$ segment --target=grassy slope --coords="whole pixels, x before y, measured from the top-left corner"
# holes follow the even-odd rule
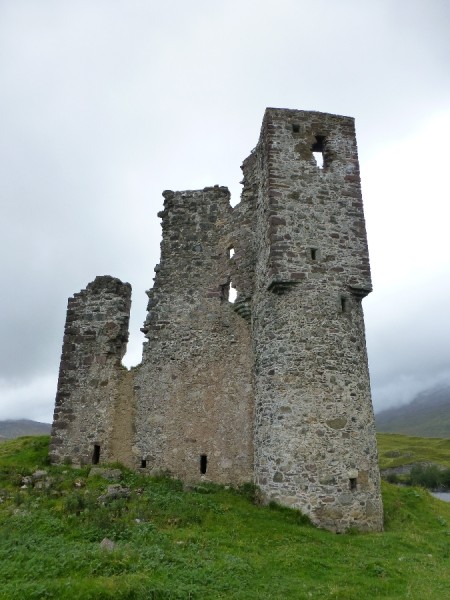
[[[382,534],[335,535],[310,526],[298,512],[287,509],[254,506],[245,496],[214,486],[201,486],[196,491],[184,492],[180,483],[172,480],[154,480],[124,470],[123,483],[133,489],[131,499],[114,501],[106,508],[96,500],[109,484],[101,478],[87,478],[87,470],[45,466],[47,437],[16,440],[0,445],[0,482],[3,498],[0,506],[0,599],[29,598],[81,599],[126,598],[276,599],[331,598],[348,600],[366,598],[446,598],[450,587],[449,559],[450,547],[450,505],[434,499],[424,490],[384,486],[386,532]],[[19,489],[21,476],[44,466],[55,479],[48,490]],[[101,551],[98,543],[105,537],[115,540],[118,546],[113,552]]]
[[[377,434],[379,457],[379,463],[381,469],[420,462],[428,462],[435,463],[450,468],[450,439],[412,437],[400,434],[380,433]]]

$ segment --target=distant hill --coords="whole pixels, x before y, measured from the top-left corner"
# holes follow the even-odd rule
[[[47,423],[43,423],[31,420],[23,419],[17,420],[4,420],[0,421],[0,440],[13,439],[21,436],[40,435],[45,435],[50,433],[51,425]]]
[[[450,386],[444,386],[419,393],[410,403],[396,408],[386,409],[376,415],[376,427],[379,432],[403,434],[422,437],[437,437],[446,438],[450,437]]]

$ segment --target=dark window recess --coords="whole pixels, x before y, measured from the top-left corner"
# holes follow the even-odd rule
[[[221,301],[228,301],[229,297],[230,289],[230,283],[228,283],[220,286],[220,293]]]
[[[299,133],[300,131],[300,126],[298,124],[294,124],[293,123],[292,128],[293,133]]]
[[[349,484],[350,490],[356,490],[357,488],[357,478],[350,478],[349,480]]]
[[[97,464],[99,463],[100,455],[100,445],[96,444],[95,443],[92,458],[92,464]]]
[[[348,302],[347,298],[343,297],[342,296],[340,300],[341,304],[341,311],[344,313],[348,311]]]
[[[144,459],[142,459],[141,462],[141,468],[146,468],[147,464],[147,461]]]
[[[207,455],[203,454],[200,457],[200,472],[202,475],[206,474],[207,468]]]
[[[316,140],[313,144],[311,148],[313,155],[318,167],[321,169],[327,166],[325,156],[325,145],[326,141],[324,136],[316,136]]]
[[[311,259],[313,260],[317,260],[318,256],[318,252],[316,248],[310,248]]]

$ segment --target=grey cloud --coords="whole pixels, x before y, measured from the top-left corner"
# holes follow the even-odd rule
[[[2,293],[0,299],[0,419],[12,415],[50,418],[59,362],[67,297],[84,287],[98,274],[112,274],[133,284],[130,353],[137,359],[143,339],[138,330],[145,316],[145,289],[151,286],[154,264],[158,262],[160,230],[157,218],[163,189],[191,189],[218,183],[231,187],[235,202],[240,190],[240,164],[256,142],[265,106],[313,109],[356,116],[362,165],[387,144],[406,135],[425,116],[448,107],[449,9],[448,2],[362,3],[358,0],[304,2],[299,0],[210,2],[82,1],[75,3],[46,0],[0,3],[0,172]],[[422,308],[409,317],[401,307],[394,315],[385,305],[383,274],[367,307],[369,353],[376,402],[387,403],[400,396],[412,371],[420,373],[420,382],[437,377],[445,367],[445,340],[434,316]],[[381,242],[375,239],[370,251],[380,273],[387,259],[376,248]],[[448,288],[436,280],[436,296],[448,299]],[[411,305],[411,294],[396,297],[397,306]]]

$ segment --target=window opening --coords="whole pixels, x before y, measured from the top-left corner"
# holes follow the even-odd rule
[[[343,313],[347,312],[348,308],[348,302],[347,298],[346,298],[342,296],[340,300],[341,302],[341,310]]]
[[[231,284],[227,283],[220,286],[220,293],[221,301],[228,301],[229,297],[229,293],[230,285]]]
[[[357,488],[357,478],[350,478],[349,481],[350,486],[350,490],[356,490]]]
[[[200,472],[202,475],[206,474],[207,468],[207,456],[206,454],[202,454],[200,457]]]
[[[100,445],[96,444],[94,444],[94,448],[92,458],[92,464],[97,464],[99,463],[100,455]]]
[[[147,464],[147,463],[146,459],[142,459],[141,462],[141,468],[146,468]]]
[[[323,169],[324,164],[323,153],[321,152],[313,152],[313,155],[316,162],[317,166],[319,169]]]
[[[237,297],[237,291],[235,287],[234,289],[232,282],[227,283],[220,286],[220,293],[221,301],[223,302],[227,301],[231,303],[234,303]]]
[[[310,248],[311,259],[313,260],[317,260],[318,256],[317,255],[318,252],[316,248]]]
[[[293,123],[292,128],[293,133],[299,133],[300,131],[300,126],[298,124],[294,124]]]
[[[316,136],[316,142],[314,142],[311,148],[314,158],[319,169],[323,169],[325,165],[324,155],[325,145],[325,136]]]
[[[234,247],[230,247],[228,250],[228,256],[231,260],[234,256],[235,252]]]

